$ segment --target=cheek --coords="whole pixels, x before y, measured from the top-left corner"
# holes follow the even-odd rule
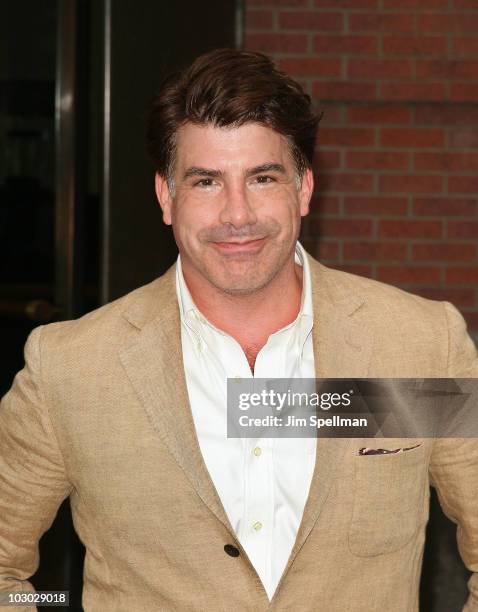
[[[295,225],[300,218],[300,204],[295,194],[282,194],[282,198],[271,199],[264,208],[264,213],[267,209],[267,215],[274,218],[283,226],[283,230],[286,231],[289,226]]]
[[[180,237],[182,242],[198,242],[196,236],[202,229],[213,226],[217,223],[213,206],[207,206],[192,199],[189,199],[176,205],[173,209],[173,225],[176,234]]]

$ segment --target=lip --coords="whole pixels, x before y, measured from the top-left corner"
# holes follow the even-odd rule
[[[266,237],[256,239],[241,241],[213,242],[212,245],[218,250],[225,253],[253,253],[259,251],[263,247]]]

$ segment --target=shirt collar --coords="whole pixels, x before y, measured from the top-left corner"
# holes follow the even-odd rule
[[[311,278],[308,258],[307,253],[299,241],[296,242],[295,257],[295,262],[302,266],[303,270],[303,282],[301,303],[301,307],[299,312],[299,316],[304,315],[313,318],[313,308],[312,295]]]
[[[193,299],[187,286],[182,272],[181,259],[178,253],[176,269],[176,292],[179,305],[181,320],[198,331],[197,324],[208,324],[213,327],[200,312]],[[309,264],[307,254],[301,243],[297,240],[295,251],[295,262],[303,267],[303,279],[301,303],[300,310],[296,319],[291,325],[302,319],[309,319],[311,324],[313,320],[313,310],[311,280]]]

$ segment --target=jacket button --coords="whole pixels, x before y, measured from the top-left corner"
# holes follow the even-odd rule
[[[224,547],[224,551],[230,556],[233,557],[237,557],[241,554],[240,553],[239,549],[234,546],[230,544],[226,544]]]

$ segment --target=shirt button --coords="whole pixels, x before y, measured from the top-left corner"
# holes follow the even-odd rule
[[[261,522],[258,521],[253,524],[253,528],[254,530],[259,531],[261,530],[263,526]]]
[[[257,457],[259,457],[261,455],[262,451],[260,447],[255,447],[253,451],[254,455]]]
[[[230,544],[226,544],[224,547],[224,551],[230,556],[233,557],[237,557],[240,555],[240,551],[234,546]]]

